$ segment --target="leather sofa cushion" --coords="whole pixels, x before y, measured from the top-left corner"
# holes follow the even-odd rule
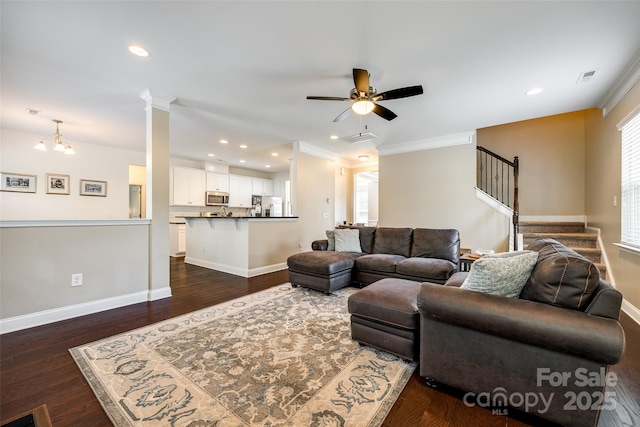
[[[352,294],[348,300],[348,310],[352,315],[373,320],[395,326],[412,330],[417,330],[419,326],[419,317],[417,303],[418,293],[420,289],[420,283],[403,279],[387,278],[376,282]]]
[[[355,263],[357,269],[362,270],[391,273],[396,272],[396,264],[406,259],[405,257],[399,255],[379,254],[368,254],[358,257]]]
[[[376,227],[359,227],[360,233],[360,243],[362,252],[367,253],[373,253],[373,246],[376,229]]]
[[[527,249],[538,251],[538,260],[525,286],[520,294],[520,298],[578,310],[583,310],[589,303],[600,280],[599,271],[593,263],[560,243],[552,239],[540,239],[528,245]]]
[[[311,273],[322,275],[332,275],[343,271],[352,269],[354,265],[354,261],[360,254],[356,253],[325,251],[312,251],[308,252],[304,252],[292,255],[287,260],[288,267],[293,271]]]
[[[378,227],[375,233],[375,236],[372,253],[377,254],[381,254],[400,255],[405,257],[409,257],[411,248],[413,229],[411,228],[392,228]]]
[[[447,260],[457,264],[459,260],[460,246],[460,239],[458,230],[452,229],[434,229],[416,228],[413,232],[413,242],[411,248],[411,257],[437,258]]]
[[[452,275],[456,268],[456,264],[443,259],[413,257],[402,260],[396,264],[396,273],[404,275],[422,278],[426,281],[429,281],[426,279],[435,279],[443,281],[447,280]]]

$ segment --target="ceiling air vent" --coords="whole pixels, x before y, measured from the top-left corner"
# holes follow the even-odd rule
[[[579,77],[576,83],[576,84],[587,83],[588,83],[590,79],[592,79],[596,72],[596,70],[591,70],[593,71],[582,72]]]
[[[343,137],[341,139],[348,142],[353,143],[358,143],[373,140],[379,138],[374,133],[370,132],[363,132],[352,135]]]

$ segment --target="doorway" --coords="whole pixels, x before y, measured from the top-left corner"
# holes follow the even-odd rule
[[[358,225],[371,226],[377,226],[378,222],[378,171],[370,171],[368,172],[359,172],[355,174],[355,185],[354,216],[354,223]]]

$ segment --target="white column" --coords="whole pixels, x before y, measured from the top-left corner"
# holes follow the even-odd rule
[[[169,135],[169,106],[176,98],[167,95],[152,93],[147,89],[139,95],[146,101],[146,161],[147,187],[146,214],[151,220],[149,232],[149,268],[148,301],[171,297],[169,255],[169,178],[170,174]]]

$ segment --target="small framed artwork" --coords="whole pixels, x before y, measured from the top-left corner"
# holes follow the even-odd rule
[[[0,175],[0,190],[3,191],[24,192],[29,193],[36,193],[36,175],[29,175],[10,173],[6,173],[2,172]]]
[[[69,175],[51,174],[46,174],[46,194],[63,194],[68,195],[70,194],[69,187]]]
[[[107,197],[107,181],[99,181],[80,179],[80,195],[87,196],[98,196]]]

